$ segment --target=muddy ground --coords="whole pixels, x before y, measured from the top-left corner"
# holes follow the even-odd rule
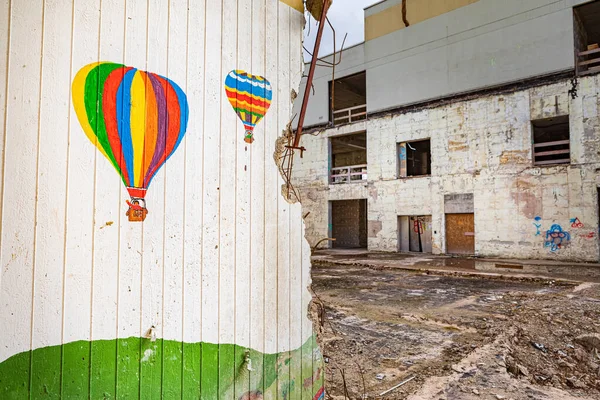
[[[313,289],[317,298],[314,311],[320,323],[319,339],[326,362],[327,398],[334,399],[514,399],[600,399],[600,284],[573,280],[539,279],[531,275],[506,277],[494,276],[456,275],[451,272],[396,269],[389,266],[362,265],[358,263],[338,264],[318,259],[313,265]],[[386,394],[380,395],[399,383],[412,378],[409,382]]]

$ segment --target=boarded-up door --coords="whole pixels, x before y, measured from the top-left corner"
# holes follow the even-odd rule
[[[473,212],[468,214],[446,214],[446,252],[450,254],[474,254],[475,246],[474,221],[474,216]]]
[[[367,248],[367,206],[365,198],[360,200],[349,200],[333,201],[331,209],[332,231],[332,235],[336,240],[333,244],[334,248]]]

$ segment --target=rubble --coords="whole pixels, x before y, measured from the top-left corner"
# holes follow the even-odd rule
[[[313,267],[313,289],[323,302],[326,316],[320,338],[330,362],[326,367],[327,393],[335,398],[360,399],[364,394],[369,398],[375,398],[409,375],[415,375],[415,379],[380,398],[425,400],[454,399],[495,399],[499,400],[546,399],[600,399],[600,360],[596,341],[600,336],[600,285],[589,285],[574,291],[576,285],[558,279],[530,280],[477,278],[470,276],[453,276],[385,268],[374,269],[359,265],[322,264]],[[378,374],[385,375],[385,379],[375,379]],[[412,296],[417,290],[423,296]]]

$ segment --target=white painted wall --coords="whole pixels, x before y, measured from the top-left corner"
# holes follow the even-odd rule
[[[297,349],[314,334],[307,316],[310,256],[299,204],[289,205],[280,194],[282,181],[272,157],[275,140],[291,117],[290,91],[298,88],[303,68],[301,45],[304,20],[302,13],[277,0],[171,1],[70,0],[0,1],[0,215],[0,362],[20,352],[74,341],[142,337],[154,325],[159,338],[189,342],[233,343],[271,354]],[[86,64],[101,60],[113,61],[170,77],[187,93],[190,112],[187,134],[178,150],[156,176],[147,195],[149,214],[144,223],[132,223],[125,218],[127,193],[115,170],[83,133],[72,106],[70,89],[75,73]],[[223,87],[226,74],[236,68],[267,77],[275,90],[269,113],[255,130],[255,141],[251,146],[243,141],[244,129],[228,102]]]

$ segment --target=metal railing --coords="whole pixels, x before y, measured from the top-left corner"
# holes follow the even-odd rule
[[[600,72],[600,48],[577,52],[577,75],[581,76]]]
[[[367,179],[367,164],[362,164],[364,165],[359,165],[339,167],[331,169],[330,182],[332,184],[338,184],[355,182],[366,181]]]
[[[367,108],[366,104],[361,105],[339,110],[333,111],[333,123],[334,125],[353,122],[366,119],[367,113]]]

